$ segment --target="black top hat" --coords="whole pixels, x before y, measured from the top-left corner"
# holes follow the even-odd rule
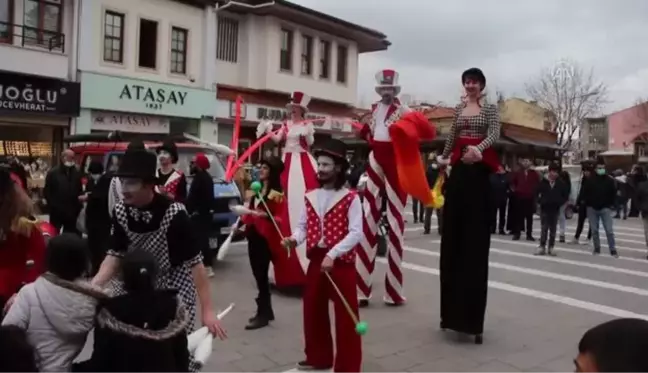
[[[319,155],[325,155],[330,156],[338,162],[342,164],[349,165],[346,157],[347,147],[345,143],[340,140],[336,139],[329,139],[320,145],[315,147],[313,153],[316,157]]]
[[[118,170],[115,176],[123,178],[132,178],[141,179],[145,181],[155,181],[156,179],[157,160],[155,154],[154,154],[146,150],[136,149],[134,150],[130,150],[125,153],[122,159]]]
[[[165,151],[168,152],[171,156],[173,164],[178,162],[178,152],[176,144],[172,141],[170,140],[166,140],[161,146],[156,149],[156,153],[158,153],[158,155],[161,151]]]
[[[272,170],[270,171],[279,175],[283,172],[284,168],[284,164],[280,158],[274,156],[270,156],[263,159],[262,158],[261,164],[265,164]]]
[[[481,69],[477,68],[472,68],[465,70],[462,74],[461,79],[463,84],[468,79],[474,79],[478,81],[481,85],[482,86],[482,90],[485,88],[486,84],[486,78],[484,74]]]

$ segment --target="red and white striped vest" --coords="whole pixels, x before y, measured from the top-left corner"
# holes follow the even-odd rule
[[[170,196],[175,200],[177,195],[177,190],[180,182],[183,175],[182,171],[174,170],[165,183],[163,187]],[[156,187],[156,192],[160,193],[159,187]],[[159,170],[157,170],[155,175],[159,176]]]
[[[306,194],[305,199],[307,218],[307,234],[306,241],[307,255],[312,250],[325,250],[329,251],[349,233],[349,223],[348,214],[350,205],[357,194],[347,189],[341,189],[332,200],[327,211],[322,218],[319,216],[317,210],[317,189]],[[356,260],[356,246],[351,250],[340,257],[336,259],[349,264],[354,264]],[[326,248],[319,248],[318,244],[323,239]]]

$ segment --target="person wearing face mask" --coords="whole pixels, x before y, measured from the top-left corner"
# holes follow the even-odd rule
[[[100,265],[104,258],[110,236],[111,218],[106,206],[108,203],[108,197],[110,182],[110,177],[104,177],[104,169],[103,164],[99,161],[92,161],[88,167],[89,179],[86,185],[87,202],[85,212],[85,226],[88,239],[88,246],[90,249],[90,259],[92,267],[91,274],[94,275],[98,270]]]
[[[178,151],[176,145],[171,141],[166,141],[156,150],[158,155],[158,160],[160,167],[156,172],[159,184],[156,188],[157,192],[176,202],[184,202],[187,195],[187,183],[185,175],[173,166],[178,162]]]
[[[209,280],[203,264],[199,245],[196,241],[191,221],[183,204],[175,202],[155,191],[158,184],[156,168],[157,160],[154,154],[146,150],[131,150],[124,155],[118,171],[115,176],[119,177],[122,186],[123,200],[116,205],[113,213],[111,246],[92,283],[101,286],[109,285],[111,292],[115,295],[125,294],[124,283],[116,277],[123,257],[128,253],[137,250],[147,251],[155,257],[156,265],[159,270],[154,281],[163,289],[176,290],[188,313],[187,334],[192,333],[198,310],[197,306],[201,307],[202,324],[215,336],[225,339],[225,334],[214,312],[211,297]],[[195,361],[191,363],[190,371],[196,371],[200,366]]]
[[[81,172],[77,169],[75,161],[75,153],[70,149],[65,149],[61,155],[61,163],[47,173],[43,194],[49,209],[50,223],[60,232],[61,230],[71,233],[80,234],[77,228],[77,218],[82,208],[82,204],[87,200],[87,196],[83,193],[82,178]]]
[[[214,205],[214,191],[212,178],[208,171],[210,167],[210,160],[202,153],[198,153],[194,158],[191,167],[192,177],[193,177],[187,198],[186,203],[187,210],[195,227],[195,233],[196,239],[200,246],[203,257],[203,263],[209,277],[213,277],[213,258],[212,251],[209,244],[211,225],[213,219],[212,208]]]
[[[599,228],[601,222],[605,231],[611,256],[617,258],[618,254],[615,247],[615,238],[613,230],[613,217],[612,212],[614,208],[616,200],[616,186],[613,178],[606,173],[605,164],[603,159],[598,159],[594,170],[595,174],[583,186],[583,199],[587,209],[587,215],[590,227],[592,231],[593,255],[599,255],[601,247]]]

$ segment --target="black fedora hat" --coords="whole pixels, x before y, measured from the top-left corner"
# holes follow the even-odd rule
[[[279,158],[275,156],[269,156],[271,157],[266,157],[259,162],[266,165],[270,168],[272,173],[279,175],[283,172],[285,166],[284,165],[283,161]]]
[[[176,145],[173,141],[169,140],[165,140],[163,144],[156,149],[156,153],[158,153],[158,155],[161,151],[165,151],[167,152],[171,155],[172,161],[173,163],[177,163],[179,158],[178,154],[178,150]]]
[[[346,156],[347,151],[347,147],[345,143],[338,139],[328,139],[320,145],[316,146],[313,152],[314,156],[325,155],[329,156],[333,158],[338,162],[345,165],[349,165]]]
[[[147,150],[141,149],[133,149],[135,150],[130,150],[125,153],[122,159],[118,170],[115,176],[122,178],[132,178],[141,179],[145,181],[156,181],[157,160],[156,155]]]

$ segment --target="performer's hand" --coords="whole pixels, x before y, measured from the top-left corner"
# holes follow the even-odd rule
[[[322,262],[321,267],[322,272],[329,272],[333,269],[334,263],[334,259],[333,259],[327,255],[328,256],[325,256]]]
[[[259,217],[260,218],[267,218],[268,216],[269,215],[265,212],[259,211],[255,211],[255,216]]]
[[[449,164],[450,162],[448,158],[444,158],[441,156],[437,156],[437,163],[441,166],[445,166]]]
[[[287,237],[282,240],[282,245],[287,248],[290,249],[296,248],[297,244],[296,240],[290,237]]]
[[[227,339],[227,334],[225,330],[221,325],[220,320],[215,316],[213,312],[204,312],[202,316],[202,321],[203,325],[207,327],[212,335],[222,340]]]
[[[14,294],[13,294],[6,303],[3,309],[3,314],[6,314],[9,310],[15,301],[17,294],[18,293]]]

